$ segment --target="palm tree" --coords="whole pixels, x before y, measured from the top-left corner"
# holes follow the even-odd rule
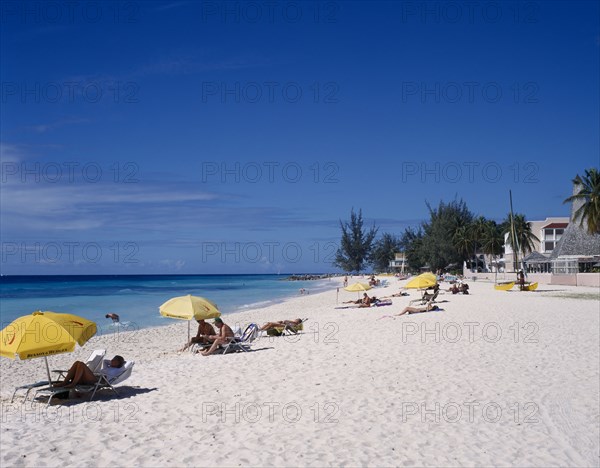
[[[488,220],[482,235],[482,248],[485,254],[488,255],[495,260],[497,256],[501,254],[504,243],[504,238],[501,227],[494,220]]]
[[[457,227],[455,231],[452,239],[454,246],[463,260],[467,260],[470,256],[473,249],[474,242],[472,232],[472,228],[470,224],[468,225],[464,225]]]
[[[477,255],[477,250],[482,244],[483,239],[485,231],[487,228],[488,220],[483,216],[478,216],[471,224],[471,232],[473,244],[473,248],[475,261],[475,268],[477,269],[478,262]]]
[[[580,220],[580,226],[583,227],[585,221],[587,224],[587,229],[589,234],[595,234],[600,233],[600,172],[595,168],[587,169],[583,178],[578,175],[573,179],[573,183],[581,185],[580,191],[564,200],[564,203],[581,201],[581,205],[576,210],[573,215],[573,221]]]
[[[509,233],[508,242],[514,252],[521,253],[523,257],[528,253],[533,251],[535,245],[534,241],[539,242],[539,238],[531,231],[531,224],[526,219],[524,214],[517,214],[513,215],[514,239],[511,230],[510,213],[503,224],[503,233]]]

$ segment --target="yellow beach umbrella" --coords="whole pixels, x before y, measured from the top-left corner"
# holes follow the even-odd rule
[[[351,292],[356,292],[358,293],[366,291],[370,289],[372,289],[371,288],[370,284],[357,282],[344,288],[344,290]]]
[[[437,283],[437,278],[431,273],[425,273],[411,279],[404,287],[408,289],[426,289],[435,286]]]
[[[47,357],[51,355],[72,352],[77,344],[83,345],[97,332],[96,323],[76,315],[70,314],[37,311],[32,314],[21,317],[17,319],[0,331],[0,355],[12,359],[18,357],[22,360],[40,357],[44,357],[48,376],[48,381],[51,382],[50,372]]]
[[[372,289],[371,288],[370,284],[357,282],[344,288],[344,290],[351,292],[357,292],[366,291],[370,289]]]
[[[173,297],[161,305],[159,309],[161,315],[166,317],[191,321],[192,319],[199,320],[204,320],[219,317],[221,314],[216,304],[205,298],[191,295]],[[190,336],[190,326],[188,322],[188,343]]]
[[[437,283],[437,277],[434,273],[430,272],[425,272],[427,273],[423,273],[420,275],[418,276],[429,279],[434,282]]]

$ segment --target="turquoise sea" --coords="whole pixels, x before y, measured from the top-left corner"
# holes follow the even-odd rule
[[[159,306],[172,297],[190,294],[205,297],[216,303],[224,315],[246,309],[263,307],[299,295],[300,288],[305,288],[313,293],[334,288],[335,282],[328,280],[298,281],[285,281],[286,275],[117,275],[109,276],[0,276],[0,324],[2,329],[16,318],[38,310],[71,313],[96,321],[100,333],[111,330],[112,322],[104,317],[108,313],[117,313],[121,319],[121,327],[129,330],[172,324],[174,320],[159,316]]]

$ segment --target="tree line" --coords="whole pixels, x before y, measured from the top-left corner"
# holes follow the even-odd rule
[[[533,251],[534,242],[539,242],[524,214],[518,213],[511,218],[510,212],[501,223],[473,214],[462,199],[446,203],[441,200],[436,208],[426,203],[430,218],[416,228],[408,227],[400,235],[384,232],[377,238],[379,230],[374,223],[370,228],[365,227],[361,209],[357,213],[352,208],[349,221],[340,221],[341,239],[333,264],[348,273],[360,273],[370,266],[374,272],[387,272],[391,261],[397,252],[403,252],[412,271],[427,266],[432,270],[462,270],[463,261],[478,263],[477,253],[482,252],[490,262],[502,254],[506,235],[508,243],[514,251],[524,256]],[[600,233],[600,174],[596,168],[586,170],[583,177],[578,176],[572,181],[581,185],[579,193],[567,198],[564,202],[582,201],[581,207],[574,213],[574,218],[591,233]]]

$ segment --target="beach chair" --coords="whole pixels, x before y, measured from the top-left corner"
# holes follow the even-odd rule
[[[85,363],[90,370],[95,373],[99,371],[101,368],[106,351],[105,349],[97,349],[99,350],[94,350],[85,362]],[[64,378],[69,370],[54,370],[51,372],[57,373],[59,378]]]
[[[284,326],[273,327],[265,331],[269,337],[270,336],[295,335],[304,330],[304,323],[309,319],[307,318],[301,319],[301,323],[297,324],[289,322],[285,322]]]
[[[411,304],[415,302],[419,302],[422,306],[429,302],[435,302],[439,294],[440,290],[441,289],[437,289],[433,294],[430,294],[426,292],[423,294],[422,298],[413,300],[408,304]]]
[[[229,350],[234,351],[240,350],[244,352],[247,352],[251,344],[257,337],[259,332],[259,328],[257,324],[253,323],[247,326],[244,332],[241,337],[235,337],[228,343],[224,347],[223,354],[226,354]]]
[[[309,319],[307,318],[301,320],[300,324],[286,323],[286,324],[283,331],[283,334],[295,335],[299,332],[304,330],[304,323]]]
[[[92,400],[98,390],[109,388],[117,395],[119,394],[113,386],[120,384],[131,376],[132,370],[135,363],[134,361],[126,361],[118,374],[110,377],[103,371],[109,367],[110,360],[103,360],[103,365],[101,370],[95,374],[97,378],[97,383],[86,385],[78,385],[74,387],[75,391],[87,393],[91,393],[90,400]],[[50,404],[54,396],[72,390],[61,387],[47,387],[36,391],[34,398],[47,396],[48,400],[46,406]]]
[[[128,379],[131,375],[135,361],[126,361],[121,369],[121,372],[114,376],[110,377],[102,371],[96,375],[100,376],[97,383],[92,386],[78,386],[80,391],[86,391],[85,387],[93,387],[90,399],[92,399],[98,390],[105,388],[110,388],[117,396],[118,394],[114,386],[119,384]],[[111,360],[103,360],[103,369],[107,368]]]
[[[10,403],[12,403],[16,394],[20,390],[26,390],[24,401],[26,401],[31,391],[46,386],[50,385],[55,382],[59,381],[60,378],[64,378],[67,372],[66,370],[55,370],[51,371],[58,374],[56,380],[49,382],[45,380],[37,382],[32,384],[28,384],[16,387],[11,398]],[[106,353],[106,349],[98,349],[93,351],[85,362],[92,372],[97,372],[100,368],[104,357]]]

